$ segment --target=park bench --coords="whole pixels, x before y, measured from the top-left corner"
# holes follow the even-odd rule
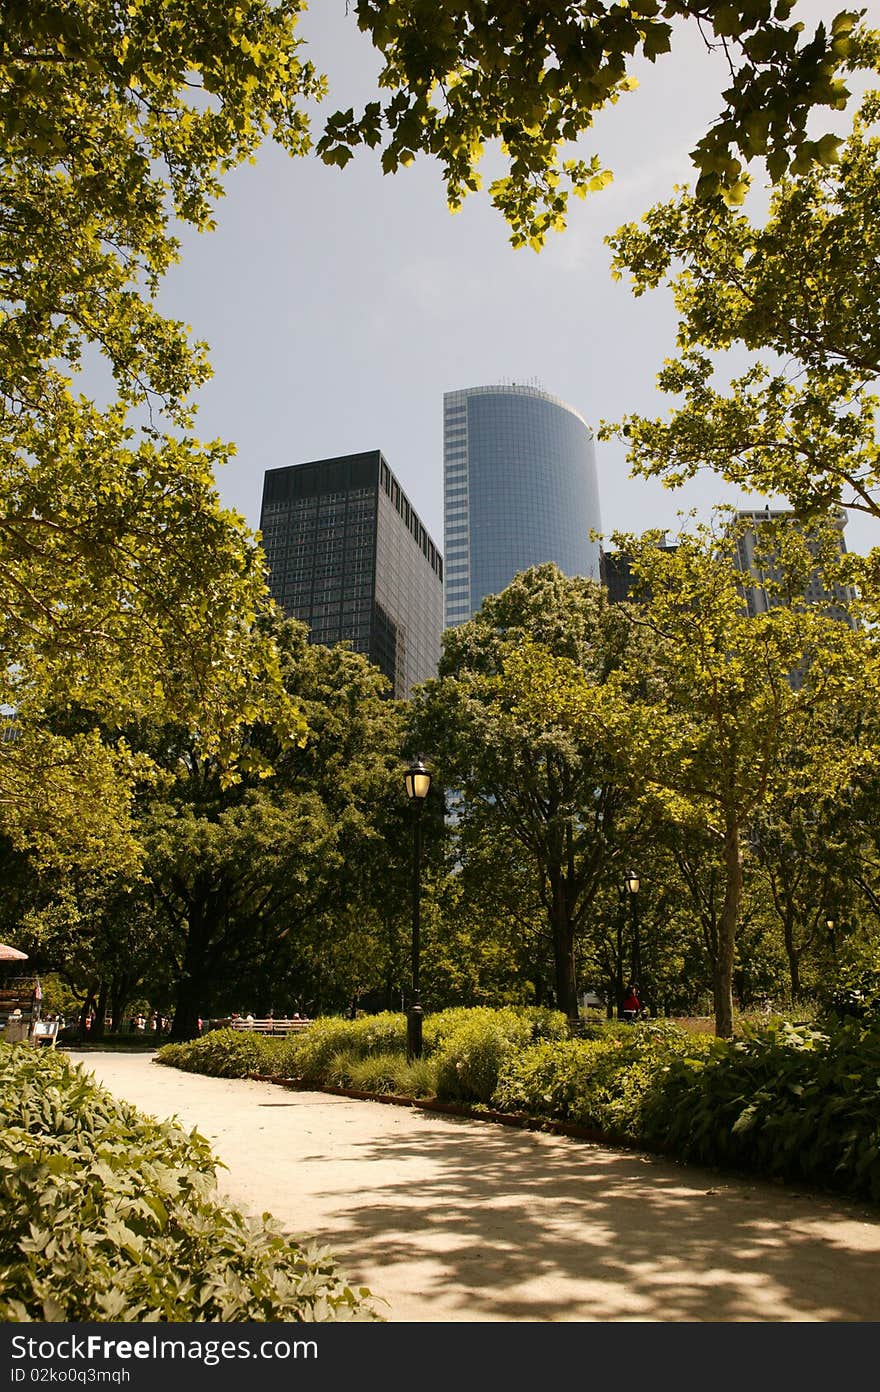
[[[4,981],[0,987],[0,1022],[5,1022],[17,1009],[23,1018],[30,1020],[34,1011],[34,994],[37,982],[35,977],[20,977]]]
[[[255,1032],[271,1035],[286,1035],[304,1030],[308,1028],[310,1021],[285,1017],[268,1018],[234,1019],[230,1021],[231,1027],[235,1030],[247,1032]]]

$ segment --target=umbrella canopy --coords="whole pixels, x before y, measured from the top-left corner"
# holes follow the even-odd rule
[[[27,960],[29,955],[8,945],[0,943],[0,961],[12,961]]]

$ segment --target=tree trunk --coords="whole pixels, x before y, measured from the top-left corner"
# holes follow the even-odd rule
[[[198,1036],[198,1021],[201,1015],[206,975],[204,946],[209,936],[206,926],[203,904],[191,904],[187,922],[187,940],[180,978],[177,985],[173,1022],[170,1037],[171,1042],[188,1041]]]
[[[800,962],[800,953],[795,946],[794,935],[794,923],[792,915],[788,913],[784,922],[784,939],[789,971],[791,999],[793,1003],[800,999],[801,988],[799,968]]]
[[[550,916],[550,925],[554,951],[556,1007],[565,1013],[570,1022],[578,1025],[580,1020],[578,1007],[574,953],[575,928],[570,920],[566,898],[564,877],[560,875],[552,881],[552,904]]]
[[[198,1022],[200,1011],[199,990],[195,979],[185,972],[178,983],[173,1023],[170,1035],[171,1042],[183,1042],[196,1038],[198,1034]]]
[[[726,1039],[733,1035],[733,972],[736,936],[743,884],[742,857],[738,822],[730,818],[725,826],[724,854],[726,878],[724,902],[718,926],[718,947],[714,980],[715,1034]]]
[[[96,1012],[91,1033],[93,1039],[103,1040],[105,1036],[105,1020],[108,996],[108,984],[103,978],[100,983],[96,1006]]]
[[[118,1035],[123,1032],[123,1023],[128,1003],[123,987],[114,979],[110,995],[110,1007],[113,1033]]]

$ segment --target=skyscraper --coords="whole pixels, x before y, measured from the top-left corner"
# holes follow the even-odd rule
[[[450,627],[470,619],[487,596],[502,591],[520,570],[553,561],[566,574],[599,577],[599,548],[588,533],[600,529],[598,490],[592,433],[580,414],[561,400],[531,385],[490,385],[453,391],[444,394],[445,622]]]
[[[615,603],[629,601],[632,597],[634,578],[632,572],[632,559],[629,553],[620,550],[605,551],[603,547],[600,551],[600,577],[607,590],[610,602]],[[661,551],[674,551],[676,546],[668,544],[665,532],[662,532],[662,541],[658,542]]]
[[[803,527],[792,510],[772,510],[768,507],[762,510],[739,510],[736,515],[741,524],[748,524],[738,538],[735,553],[735,563],[738,569],[750,576],[750,583],[742,588],[749,616],[765,612],[781,602],[774,589],[782,579],[782,572],[772,548],[760,531],[762,523],[773,523],[803,531]],[[818,537],[807,529],[804,535],[809,554],[817,558],[817,564],[809,578],[801,598],[808,603],[817,605],[830,616],[857,628],[857,624],[848,607],[856,597],[852,588],[835,583],[827,588],[818,560],[820,548]],[[829,518],[839,534],[839,553],[845,554],[846,548],[843,530],[846,524],[846,514],[841,508]]]
[[[406,697],[414,685],[436,674],[443,621],[443,559],[379,450],[271,469],[265,473],[260,525],[268,563],[270,592],[287,615],[304,620],[310,627],[312,641],[330,646],[346,639],[390,677],[395,697]]]

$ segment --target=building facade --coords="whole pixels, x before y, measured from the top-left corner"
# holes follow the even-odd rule
[[[447,628],[465,622],[479,609],[484,599],[503,590],[519,571],[552,561],[566,574],[600,578],[599,545],[589,535],[601,529],[593,434],[579,413],[558,398],[530,385],[489,385],[453,391],[444,394],[444,484],[445,620]]]
[[[742,592],[750,616],[765,612],[781,602],[774,591],[783,579],[782,573],[760,532],[761,523],[780,523],[802,529],[792,510],[765,510],[739,510],[736,516],[743,529],[736,540],[735,560],[738,569],[750,576],[749,584],[743,586]],[[849,587],[835,584],[827,588],[819,564],[809,577],[802,598],[808,603],[817,605],[830,616],[856,627],[856,622],[848,607],[855,598],[855,592]],[[845,554],[846,548],[843,530],[846,524],[846,514],[841,508],[831,518],[838,529],[840,554]],[[819,541],[810,538],[809,531],[806,535],[807,548],[811,555],[819,556]]]
[[[436,675],[443,622],[443,559],[379,450],[271,469],[265,473],[260,527],[268,563],[270,592],[285,614],[308,623],[312,641],[330,646],[345,640],[379,667],[392,682],[394,697],[405,698],[416,684]]]
[[[632,571],[632,559],[629,553],[624,551],[606,551],[602,549],[600,553],[600,578],[608,593],[610,603],[628,602],[633,598],[634,577]],[[667,534],[663,532],[657,544],[661,551],[672,552],[677,548],[666,541]]]

